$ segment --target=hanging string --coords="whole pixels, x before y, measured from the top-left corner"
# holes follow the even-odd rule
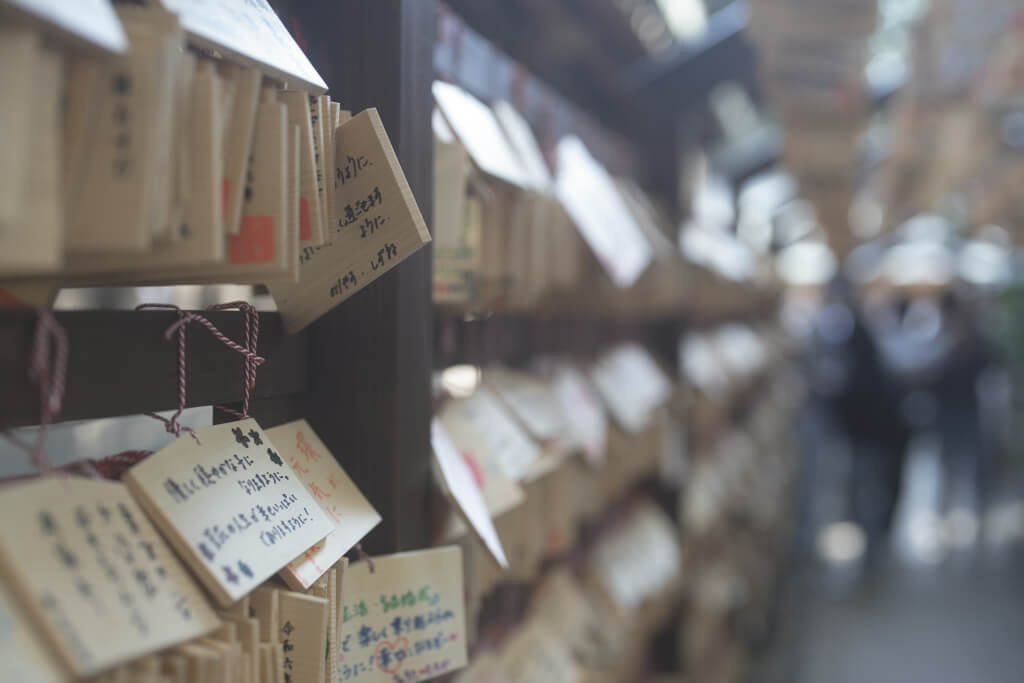
[[[178,437],[183,430],[188,432],[198,445],[200,441],[193,428],[180,424],[178,421],[185,408],[187,391],[186,378],[186,324],[182,324],[186,313],[173,304],[140,304],[135,310],[152,310],[156,309],[169,310],[174,310],[178,316],[177,328],[178,336],[178,371],[178,406],[176,412],[168,419],[155,413],[146,413],[144,414],[164,423],[166,431]],[[175,330],[174,325],[163,334],[168,341]]]
[[[98,460],[88,460],[88,466],[97,476],[110,480],[119,480],[124,473],[153,453],[153,451],[143,450],[132,450],[111,455]]]
[[[74,462],[55,470],[50,466],[44,451],[49,426],[59,415],[63,406],[69,350],[68,336],[49,309],[40,309],[28,369],[29,379],[40,388],[40,412],[39,433],[35,444],[30,444],[6,431],[2,435],[30,454],[41,474],[45,475],[53,471],[109,479],[119,479],[124,472],[153,452],[149,451],[127,451],[96,460],[91,459]],[[179,318],[163,334],[168,341],[176,332],[178,337],[178,407],[170,419],[154,413],[145,414],[164,423],[166,430],[176,436],[186,430],[198,444],[200,440],[193,429],[178,422],[187,402],[186,365],[186,328],[191,321],[198,321],[225,345],[244,356],[245,372],[243,395],[243,413],[219,406],[223,410],[247,418],[251,392],[255,385],[255,370],[266,360],[256,353],[259,335],[259,315],[248,302],[239,301],[211,306],[207,310],[239,309],[244,315],[245,347],[225,336],[210,320],[200,314],[187,312],[172,304],[141,304],[136,310],[174,310]]]
[[[198,444],[199,439],[194,430],[178,421],[185,408],[187,400],[186,359],[186,330],[189,323],[196,321],[208,329],[214,337],[233,350],[245,356],[246,368],[245,390],[243,398],[245,411],[248,406],[248,397],[255,382],[255,369],[266,360],[247,347],[255,346],[255,340],[258,335],[258,317],[255,312],[246,311],[245,331],[247,346],[239,345],[221,332],[214,324],[201,314],[184,311],[172,304],[142,304],[135,310],[149,310],[158,309],[175,311],[179,319],[165,331],[164,337],[169,341],[174,334],[178,334],[178,408],[169,420],[155,413],[145,414],[163,422],[167,431],[178,437],[182,431],[187,431]],[[241,305],[252,307],[242,301],[222,306],[241,308]]]
[[[30,447],[15,437],[8,436],[16,443],[27,449],[41,474],[45,475],[51,470],[45,450],[45,446],[50,425],[59,415],[63,406],[69,349],[67,333],[57,321],[50,309],[39,309],[28,371],[30,381],[38,386],[40,397],[40,414],[39,431],[35,444]]]
[[[357,543],[354,547],[359,560],[366,562],[370,573],[375,573],[375,566],[372,559],[365,551],[362,547],[361,543]]]
[[[244,359],[244,375],[242,408],[241,412],[225,406],[215,406],[219,409],[242,419],[248,418],[251,395],[256,383],[256,370],[263,360],[260,356],[256,355],[259,335],[259,314],[252,305],[244,301],[233,302],[209,306],[206,310],[218,310],[237,309],[243,313],[245,342],[248,353]]]
[[[130,451],[99,460],[87,459],[73,462],[55,469],[50,466],[44,449],[49,426],[59,415],[63,407],[69,351],[69,344],[66,332],[49,309],[41,309],[39,313],[30,357],[28,374],[31,381],[39,387],[40,397],[40,416],[39,433],[35,444],[29,444],[9,432],[3,435],[31,455],[41,475],[57,472],[64,474],[74,474],[95,478],[119,479],[121,474],[150,453]]]

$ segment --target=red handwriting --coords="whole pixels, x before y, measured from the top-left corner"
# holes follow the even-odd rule
[[[401,660],[391,655],[391,653],[400,652],[405,652],[409,646],[409,642],[406,638],[402,637],[393,642],[388,641],[384,641],[378,644],[375,650],[375,659],[379,669],[388,673],[393,674],[401,667]]]
[[[306,458],[307,462],[312,461],[319,461],[320,457],[305,438],[302,432],[297,432],[296,437],[296,447]]]

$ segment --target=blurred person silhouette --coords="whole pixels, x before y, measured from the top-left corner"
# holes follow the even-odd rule
[[[885,314],[878,316],[877,328],[883,358],[905,393],[902,410],[905,419],[914,429],[934,431],[940,438],[941,471],[944,493],[935,512],[948,520],[963,520],[965,514],[976,520],[984,505],[985,488],[990,481],[991,458],[985,453],[980,407],[981,385],[992,359],[972,308],[963,296],[948,286],[936,291],[903,292]],[[972,534],[953,533],[946,539],[956,545],[972,542]]]
[[[845,495],[848,518],[860,526],[868,539],[868,563],[877,558],[891,527],[900,490],[903,468],[910,432],[900,413],[901,389],[883,359],[854,288],[844,274],[839,274],[829,285],[825,303],[815,323],[818,359],[813,379],[834,423],[846,438],[852,458]]]
[[[979,329],[975,314],[962,297],[950,290],[944,293],[940,302],[945,328],[950,339],[950,349],[942,368],[935,381],[933,390],[938,401],[938,424],[942,439],[943,463],[948,481],[946,509],[961,507],[977,512],[984,506],[985,491],[990,478],[987,474],[990,457],[985,451],[981,430],[980,397],[980,384],[993,359]]]

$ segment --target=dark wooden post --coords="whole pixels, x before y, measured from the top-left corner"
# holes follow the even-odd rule
[[[431,415],[430,387],[432,366],[431,250],[428,246],[310,327],[310,388],[303,414],[384,518],[364,545],[369,552],[386,552],[424,546],[429,542],[428,501],[430,486],[429,422]],[[329,0],[312,3],[294,3],[293,10],[308,41],[312,58],[326,79],[333,97],[353,112],[369,107],[377,107],[427,223],[432,217],[433,139],[429,120],[432,111],[433,47],[436,35],[437,6],[435,0]]]

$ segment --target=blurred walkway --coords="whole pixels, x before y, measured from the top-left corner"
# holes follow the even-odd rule
[[[1004,471],[1000,484],[1003,502],[1018,501],[1007,508],[1002,524],[988,523],[984,539],[932,557],[935,564],[907,562],[906,551],[889,555],[861,584],[854,586],[852,567],[847,577],[816,562],[810,552],[797,555],[805,560],[794,567],[773,637],[750,683],[1018,683],[1024,679],[1024,506],[1024,482]],[[943,499],[934,475],[938,460],[933,441],[920,441],[906,473],[903,502],[909,518],[938,512]],[[812,442],[820,456],[808,487],[816,493],[809,508],[813,520],[805,533],[837,517],[838,503],[828,499],[842,478],[841,450],[816,433]],[[928,534],[919,539],[921,548],[931,548]]]
[[[841,596],[824,584],[820,576],[808,575],[793,581],[775,639],[753,679],[753,683],[1019,683],[1024,677],[1024,573],[1021,562],[1004,561],[998,568],[900,568],[894,564],[878,572],[875,578]]]

